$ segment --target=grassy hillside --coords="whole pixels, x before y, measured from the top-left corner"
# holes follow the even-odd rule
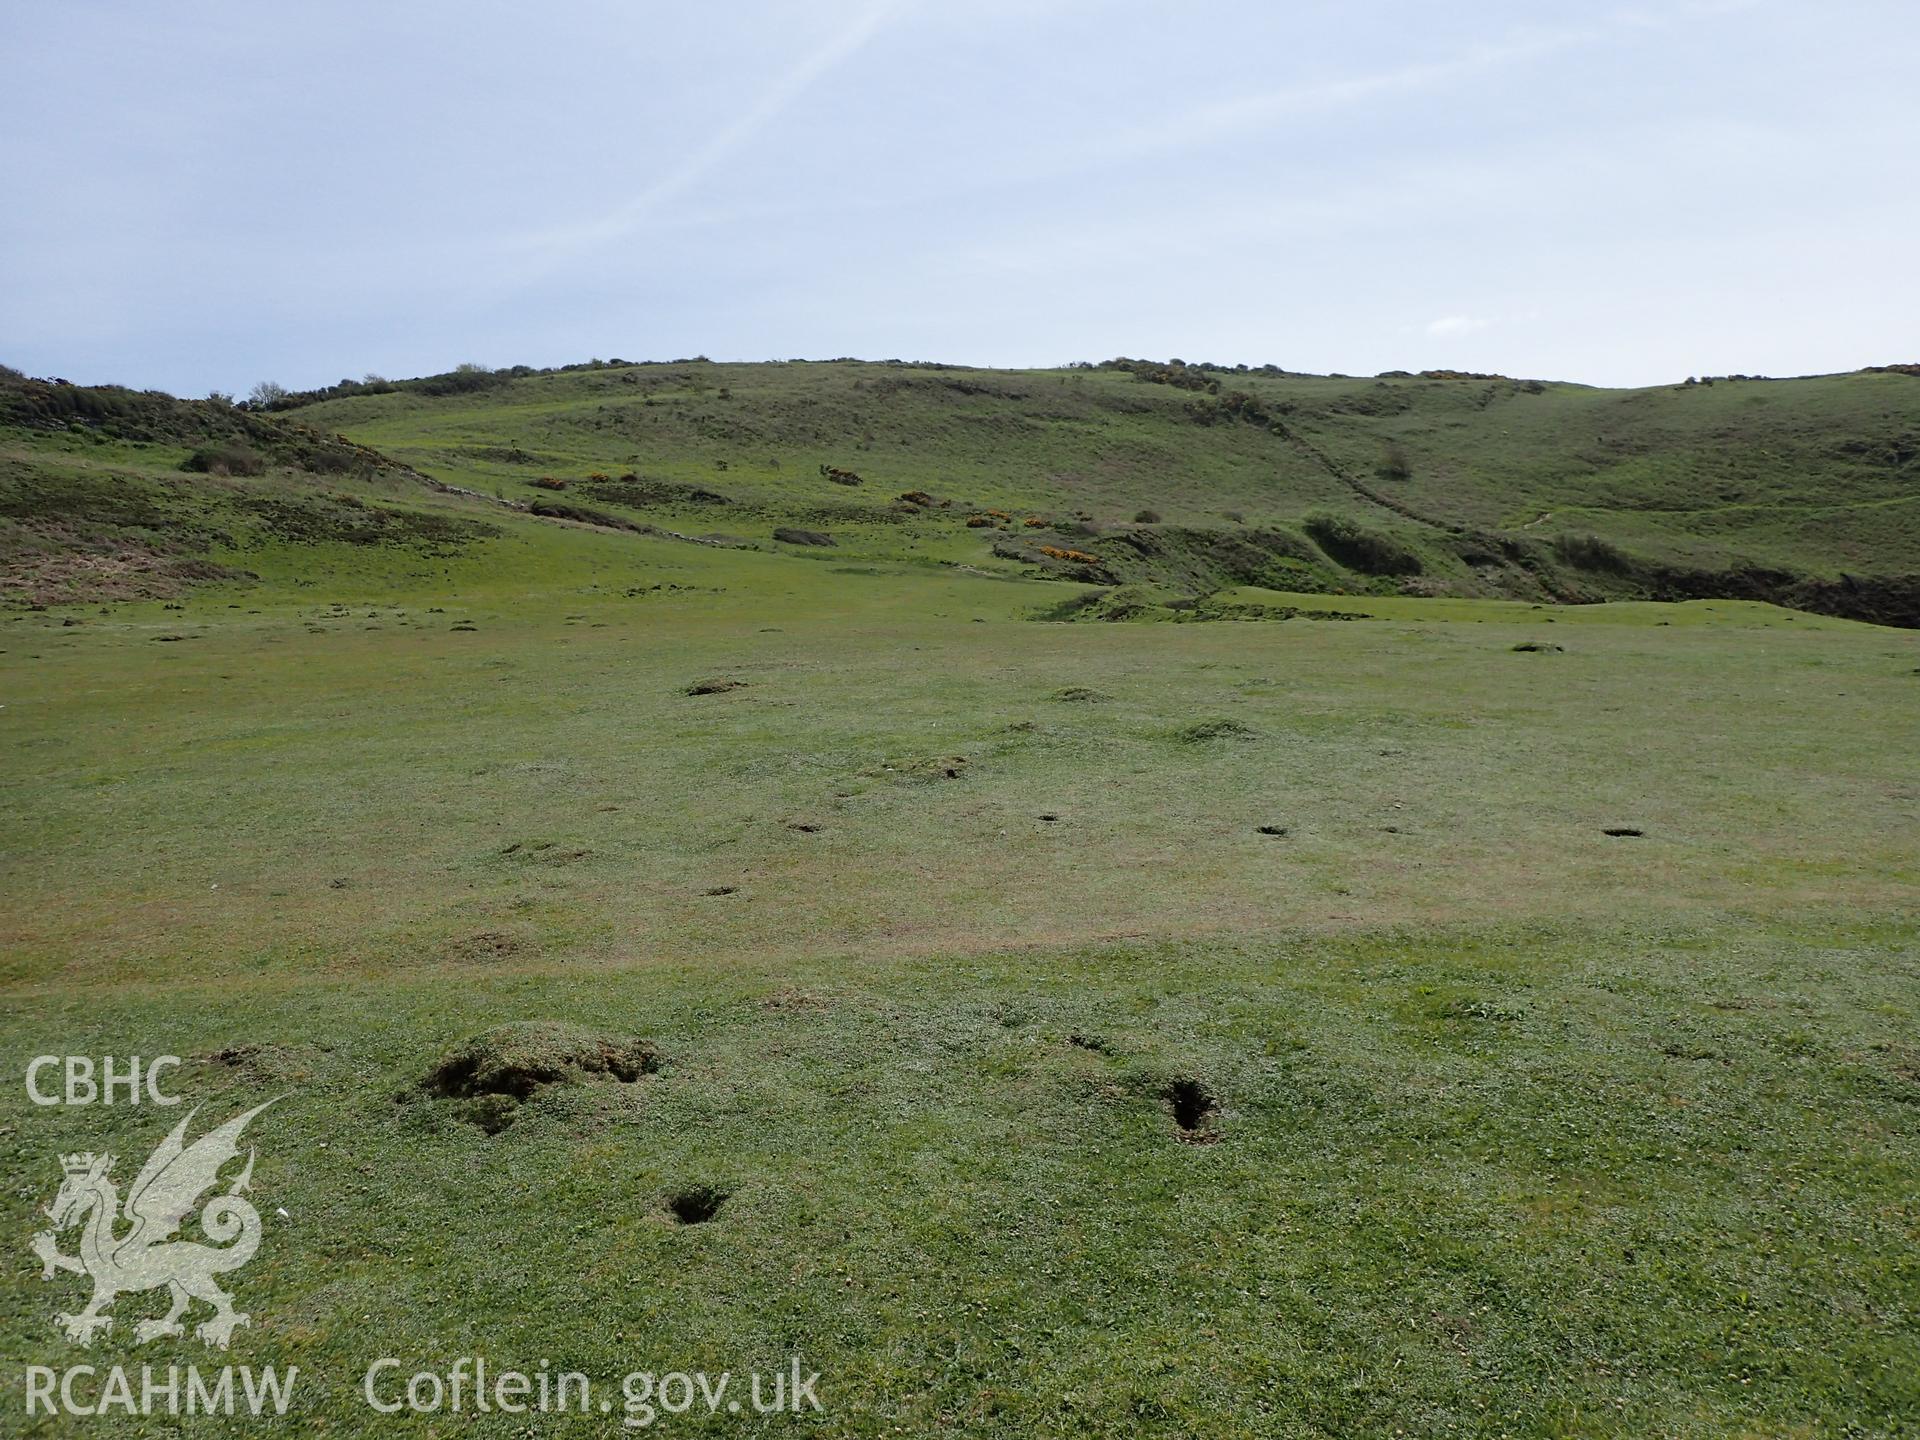
[[[1470,403],[1494,382],[1238,377],[1218,395],[1116,371],[1004,374],[861,365],[680,365],[475,379],[256,412],[119,391],[0,385],[0,736],[0,1046],[6,1054],[181,1055],[173,1087],[213,1122],[282,1095],[249,1136],[264,1241],[231,1288],[252,1319],[226,1351],[136,1336],[165,1301],[129,1293],[85,1348],[56,1326],[86,1292],[27,1253],[70,1151],[115,1152],[124,1184],[180,1112],[32,1106],[16,1073],[0,1091],[0,1172],[18,1245],[0,1300],[0,1342],[25,1365],[299,1365],[291,1428],[326,1434],[609,1434],[627,1372],[819,1370],[824,1411],[794,1429],[842,1436],[1898,1435],[1920,1409],[1920,1048],[1920,635],[1743,599],[1650,599],[1678,577],[1770,574],[1818,599],[1909,573],[1895,521],[1859,529],[1865,559],[1774,505],[1710,536],[1672,510],[1586,500],[1568,560],[1553,543],[1577,446],[1543,422],[1535,465],[1444,483],[1438,441],[1524,412],[1656,414],[1694,438],[1639,455],[1643,499],[1678,492],[1743,386],[1619,396],[1555,386]],[[565,1416],[382,1417],[360,1395],[372,1357],[437,1371],[472,1353],[498,1368],[580,1370],[615,1408]],[[1889,374],[1781,384],[1783,429],[1894,436],[1920,381]],[[1902,515],[1905,460],[1834,473],[1832,506]],[[67,1435],[81,1423],[25,1415],[18,1367],[0,1377],[10,1434]],[[132,1436],[231,1432],[165,1415],[92,1422]],[[1266,420],[1189,415],[1244,383]],[[659,1418],[674,1433],[741,1433],[738,1417]],[[1419,401],[1393,416],[1337,408],[1386,393]]]
[[[1734,380],[1628,392],[1471,377],[1324,378],[1126,362],[1067,371],[997,372],[854,362],[733,365],[603,365],[523,375],[474,371],[326,398],[291,396],[271,413],[37,382],[0,381],[0,476],[12,548],[45,551],[97,539],[87,487],[105,476],[161,519],[177,504],[175,547],[201,536],[233,490],[273,489],[273,474],[330,502],[384,477],[387,498],[414,507],[449,489],[473,491],[467,515],[527,515],[841,562],[882,561],[1145,587],[1148,601],[1181,604],[1238,584],[1316,593],[1520,598],[1539,602],[1743,597],[1894,624],[1920,624],[1920,377],[1891,371],[1786,381]],[[213,529],[230,560],[293,532],[245,524]],[[49,534],[47,521],[65,508],[79,530]],[[228,467],[220,456],[237,445],[254,463]],[[184,464],[214,480],[181,479]]]
[[[1033,373],[851,364],[609,366],[507,380],[461,395],[398,393],[333,399],[291,411],[306,423],[342,432],[460,485],[527,500],[542,477],[564,482],[577,505],[768,543],[781,521],[830,533],[843,549],[1169,584],[1183,592],[1224,582],[1284,582],[1283,588],[1562,599],[1747,597],[1912,625],[1920,611],[1920,378],[1897,372],[1782,381],[1743,380],[1625,392],[1478,378],[1327,379],[1146,366]],[[1097,566],[1040,554],[1040,546],[1097,557]],[[821,467],[857,473],[861,485],[836,484]],[[995,527],[966,533],[967,517],[986,514]]]

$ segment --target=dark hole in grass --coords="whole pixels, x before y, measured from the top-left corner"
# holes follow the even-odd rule
[[[817,833],[823,828],[819,823],[804,821],[794,821],[788,823],[786,828],[801,833]]]
[[[737,893],[739,887],[732,885],[720,885],[707,888],[703,893],[706,897],[719,897],[731,895]]]
[[[1190,1077],[1178,1077],[1169,1082],[1164,1092],[1164,1097],[1171,1110],[1182,1139],[1193,1140],[1208,1130],[1219,1108],[1218,1100],[1202,1082]]]
[[[1058,814],[1050,812],[1043,812],[1037,817],[1040,821],[1048,823],[1057,823],[1060,818]]]
[[[687,1225],[706,1223],[715,1216],[729,1197],[729,1192],[707,1185],[697,1185],[671,1193],[666,1198],[666,1207],[677,1223]]]
[[[1283,837],[1289,834],[1289,829],[1285,826],[1268,824],[1257,827],[1257,833],[1262,835]]]
[[[514,1096],[505,1094],[482,1094],[468,1101],[463,1108],[462,1117],[489,1135],[497,1135],[511,1125],[520,1104]]]
[[[1604,827],[1603,833],[1608,836],[1621,838],[1632,837],[1643,837],[1645,833],[1641,828],[1625,826]]]

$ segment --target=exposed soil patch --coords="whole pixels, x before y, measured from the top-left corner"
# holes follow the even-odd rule
[[[524,1100],[543,1085],[575,1082],[591,1077],[630,1083],[659,1070],[661,1058],[651,1043],[638,1037],[614,1035],[559,1021],[520,1021],[495,1026],[460,1043],[429,1071],[422,1086],[431,1093],[459,1098],[502,1093]]]
[[[1268,824],[1257,827],[1257,833],[1265,836],[1286,837],[1290,832],[1287,826]]]
[[[593,852],[589,848],[574,846],[563,846],[551,841],[537,842],[529,846],[516,841],[501,849],[501,856],[520,856],[524,859],[552,865],[565,865],[590,857]]]
[[[801,833],[811,834],[820,832],[823,828],[820,823],[809,821],[791,821],[786,824],[787,829]]]
[[[476,1102],[463,1116],[493,1133],[511,1122],[515,1108],[545,1086],[593,1080],[630,1083],[659,1070],[660,1057],[650,1042],[636,1037],[615,1035],[557,1021],[522,1021],[496,1026],[462,1042],[435,1064],[419,1084],[427,1094]]]
[[[1634,838],[1643,837],[1646,831],[1637,827],[1623,826],[1613,826],[1603,828],[1603,834],[1611,837],[1622,838]]]
[[[1528,641],[1516,644],[1511,647],[1514,652],[1521,653],[1564,653],[1564,646],[1547,642],[1535,641]]]
[[[519,937],[505,931],[482,931],[453,941],[445,950],[446,959],[462,963],[490,963],[508,959],[522,952],[526,946]]]
[[[1056,701],[1066,703],[1102,703],[1110,701],[1113,697],[1096,689],[1084,686],[1068,686],[1054,691],[1050,698]]]
[[[970,761],[964,756],[940,756],[914,760],[884,763],[868,773],[901,785],[925,785],[963,778]]]
[[[747,682],[724,678],[713,678],[696,682],[687,686],[684,693],[689,696],[699,696],[725,693],[747,687]]]
[[[833,547],[836,543],[831,534],[796,527],[782,526],[773,530],[773,538],[778,542],[800,546],[819,547]]]
[[[705,1223],[713,1219],[730,1197],[729,1191],[710,1185],[696,1185],[668,1193],[664,1201],[666,1210],[677,1224],[690,1225]]]
[[[740,887],[728,884],[709,887],[702,892],[703,896],[713,898],[728,896],[738,893]]]

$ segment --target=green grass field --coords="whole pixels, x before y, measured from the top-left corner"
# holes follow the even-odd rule
[[[0,1302],[4,1433],[251,1434],[234,1421],[29,1418],[24,1365],[299,1365],[290,1434],[614,1434],[621,1415],[383,1417],[359,1393],[369,1360],[579,1370],[616,1395],[625,1372],[819,1370],[821,1412],[794,1420],[660,1414],[666,1433],[1282,1436],[1895,1436],[1920,1416],[1920,650],[1915,633],[1723,595],[1659,602],[1659,575],[1779,571],[1786,586],[1912,576],[1916,380],[1896,373],[1627,394],[1461,381],[1229,378],[1285,412],[1285,429],[1187,415],[1194,392],[1123,373],[673,365],[539,375],[470,395],[348,395],[286,412],[475,496],[258,430],[259,475],[178,470],[228,419],[195,411],[0,428],[0,723],[6,736],[0,1153],[14,1236]],[[46,1283],[29,1245],[71,1150],[113,1150],[124,1186],[181,1112],[30,1105],[23,1067],[41,1053],[184,1057],[171,1085],[211,1123],[281,1095],[249,1133],[264,1242],[231,1288],[253,1321],[222,1351],[133,1336],[164,1300],[127,1293],[85,1350],[54,1324],[86,1298],[79,1276]],[[560,1077],[519,1094],[454,1093],[441,1062],[489,1027],[520,1024]],[[1355,569],[1311,537],[1328,514],[1413,552],[1418,573]],[[1033,546],[1085,552],[1145,599],[1134,623],[1092,623],[1062,601],[1119,594]],[[633,1079],[563,1062],[576,1036],[646,1041],[655,1060]],[[1545,511],[1628,559],[1592,572],[1555,557]],[[1393,441],[1411,461],[1404,483],[1373,473]],[[1585,433],[1638,440],[1602,465]]]

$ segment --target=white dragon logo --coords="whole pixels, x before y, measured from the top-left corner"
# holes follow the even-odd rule
[[[256,1252],[262,1232],[258,1211],[242,1195],[249,1187],[255,1156],[250,1148],[245,1167],[224,1193],[210,1198],[200,1212],[200,1225],[211,1245],[173,1238],[227,1163],[239,1154],[238,1139],[250,1121],[275,1101],[268,1101],[186,1145],[185,1131],[198,1107],[188,1113],[152,1154],[131,1185],[122,1217],[117,1188],[110,1178],[115,1156],[84,1153],[60,1156],[65,1179],[52,1205],[44,1209],[53,1227],[35,1234],[31,1243],[47,1280],[63,1270],[91,1277],[95,1291],[83,1311],[58,1316],[58,1325],[72,1341],[85,1345],[113,1322],[103,1311],[120,1293],[167,1287],[172,1306],[164,1317],[139,1321],[134,1332],[139,1342],[182,1335],[181,1317],[195,1298],[212,1305],[216,1312],[194,1330],[199,1340],[226,1349],[234,1329],[251,1322],[215,1282],[215,1276],[243,1267]],[[77,1257],[58,1253],[56,1234],[84,1221]],[[132,1227],[117,1236],[114,1229],[123,1218]]]

